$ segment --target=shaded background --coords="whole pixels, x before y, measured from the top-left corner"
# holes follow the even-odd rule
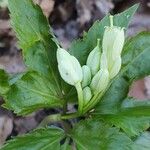
[[[127,36],[133,36],[138,33],[142,31],[150,31],[150,0],[33,0],[40,5],[48,19],[52,27],[55,34],[58,38],[64,48],[68,48],[72,40],[82,36],[83,31],[87,31],[94,21],[98,19],[102,19],[105,15],[109,13],[113,14],[118,13],[128,8],[136,3],[140,3],[140,7],[131,22],[129,28],[127,32]],[[22,60],[21,52],[17,44],[17,40],[14,33],[11,29],[8,9],[7,8],[7,0],[0,0],[0,68],[4,68],[8,72],[12,74],[24,71],[25,67]],[[44,116],[54,113],[58,110],[49,109],[41,110],[26,117],[18,117],[10,111],[5,110],[0,106],[0,145],[7,139],[8,139],[12,136],[14,136],[25,133],[31,130],[37,126]],[[150,80],[148,76],[146,78],[138,81],[132,85],[129,95],[142,99],[146,99],[150,98]],[[0,105],[3,103],[3,99],[0,99]],[[74,109],[73,107],[69,109]]]

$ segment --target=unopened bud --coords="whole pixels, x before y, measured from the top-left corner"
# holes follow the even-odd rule
[[[120,55],[123,48],[125,38],[124,33],[124,29],[123,29],[119,27],[114,26],[112,27],[105,27],[105,30],[103,38],[102,47],[104,52],[109,53],[109,55],[113,57],[113,56]]]
[[[83,93],[84,105],[85,105],[90,101],[92,97],[92,93],[90,88],[88,86],[83,89]]]
[[[82,67],[83,78],[82,83],[82,87],[88,86],[90,84],[91,80],[91,72],[89,67],[85,65],[83,66]]]
[[[100,39],[97,40],[97,45],[90,53],[87,59],[87,65],[90,69],[93,76],[99,71],[100,65],[101,52],[100,45]]]
[[[109,80],[109,74],[107,69],[103,69],[99,70],[97,74],[94,76],[90,85],[91,90],[92,88],[93,93],[96,93],[94,94],[99,93],[104,90],[105,90],[108,84]]]
[[[115,63],[116,67],[117,67],[116,63],[115,62],[117,58],[121,56],[121,54],[123,47],[125,39],[124,30],[123,28],[115,26],[113,26],[113,18],[114,17],[110,16],[110,28],[108,25],[105,29],[103,38],[102,45],[103,52],[107,53],[106,54],[108,66],[108,70],[110,74],[111,77],[117,74],[115,73],[114,72],[112,76],[110,72],[111,72],[111,71],[114,66],[113,66]],[[120,64],[118,64],[118,69],[116,68],[116,70],[118,70],[120,69]]]
[[[82,69],[78,61],[75,57],[70,55],[67,51],[61,48],[58,48],[57,51],[57,55],[58,67],[60,74],[64,81],[71,85],[75,85],[79,82],[81,82],[83,77],[82,73]]]
[[[121,56],[117,57],[119,58],[115,58],[117,59],[115,60],[113,65],[110,71],[110,79],[114,78],[119,72],[121,68]]]

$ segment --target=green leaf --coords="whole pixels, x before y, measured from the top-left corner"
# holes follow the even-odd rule
[[[0,96],[5,95],[7,93],[9,89],[8,76],[6,72],[4,70],[0,69]]]
[[[38,129],[27,134],[22,136],[17,137],[12,140],[8,141],[0,150],[49,150],[51,149],[60,150],[60,142],[64,137],[64,133],[61,129],[57,128],[48,128],[44,129]]]
[[[8,93],[5,102],[6,102],[5,107],[15,111],[15,113],[19,114],[20,115],[25,115],[35,111],[41,108],[58,107],[62,107],[63,103],[62,99],[60,99],[60,97],[55,89],[54,85],[49,82],[48,78],[45,77],[40,75],[36,72],[27,72],[26,74],[22,75],[22,78],[17,80],[15,83],[11,85],[11,88]]]
[[[60,93],[61,93],[60,84],[59,85],[60,78],[57,67],[56,68],[57,64],[56,55],[57,45],[54,40],[55,40],[52,32],[50,31],[51,29],[46,18],[43,14],[42,11],[39,6],[34,4],[31,0],[10,0],[9,3],[9,7],[11,19],[11,22],[12,26],[16,33],[17,37],[19,40],[19,44],[20,46],[23,50],[23,54],[25,62],[25,63],[28,67],[28,68],[36,71],[45,76],[49,77],[49,82],[55,86],[55,90]]]
[[[112,82],[112,83],[107,91],[104,95],[101,100],[98,104],[96,108],[96,112],[98,112],[101,114],[113,114],[117,113],[121,106],[122,101],[126,98],[128,93],[129,89],[130,86],[133,81],[148,75],[150,74],[150,49],[148,45],[150,45],[150,33],[142,33],[140,34],[139,34],[135,37],[131,38],[125,45],[124,47],[125,47],[123,58],[123,62],[126,62],[126,63],[123,64],[126,64],[122,69],[118,75]],[[127,53],[134,53],[128,62],[127,64],[127,61],[127,57],[124,56],[129,54]],[[125,48],[128,47],[128,49]]]
[[[106,124],[105,124],[102,122],[94,120],[86,120],[88,121],[84,121],[80,122],[77,126],[76,124],[75,128],[74,128],[71,136],[73,140],[75,143],[77,149],[82,150],[92,150],[94,147],[94,150],[101,150],[99,149],[106,150],[117,150],[119,147],[119,150],[131,150],[132,146],[132,141],[123,133],[119,132],[119,130],[113,127],[111,127]]]
[[[150,32],[142,32],[140,33],[136,36],[134,38],[130,38],[126,43],[123,50],[122,55],[122,66],[124,67],[130,63],[132,59],[136,57],[143,51],[147,48],[149,48],[150,42]]]
[[[143,134],[141,135],[135,140],[134,149],[135,150],[149,150],[150,148],[150,132],[143,132],[145,133],[141,133]]]
[[[133,136],[138,135],[142,132],[149,128],[150,126],[150,101],[148,100],[138,100],[131,98],[126,98],[123,102],[119,110],[119,108],[118,107],[118,112],[115,114],[98,115],[96,116],[100,119],[101,119],[105,120],[107,123],[111,123],[111,124],[116,126],[120,128],[130,136]]]
[[[90,29],[84,38],[73,42],[69,50],[70,54],[74,55],[80,62],[83,66],[84,65],[89,54],[91,50],[93,50],[97,43],[97,39],[101,39],[102,42],[102,40],[105,26],[109,26],[110,24],[109,17],[107,16],[100,21],[96,21],[92,27]],[[138,7],[138,3],[127,10],[121,13],[114,16],[114,25],[127,28],[129,23],[131,19]]]

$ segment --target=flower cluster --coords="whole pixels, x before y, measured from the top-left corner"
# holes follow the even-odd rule
[[[71,85],[75,86],[78,94],[79,112],[80,113],[84,113],[84,107],[90,102],[94,102],[96,97],[101,93],[103,93],[106,89],[109,83],[109,81],[117,75],[121,67],[121,52],[123,48],[125,38],[124,33],[124,29],[113,25],[113,16],[110,16],[110,26],[105,27],[105,29],[103,37],[102,42],[98,38],[97,40],[97,44],[95,48],[91,51],[87,59],[87,61],[85,65],[81,67],[80,63],[78,61],[75,57],[71,55],[65,50],[61,48],[58,48],[57,53],[58,68],[61,76],[65,82],[66,82]]]

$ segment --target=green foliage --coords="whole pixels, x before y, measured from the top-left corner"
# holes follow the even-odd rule
[[[11,17],[11,22],[12,26],[16,33],[17,37],[19,40],[19,44],[22,50],[24,57],[25,63],[28,67],[28,69],[34,70],[45,76],[49,78],[49,82],[54,86],[55,86],[57,92],[61,92],[60,89],[58,69],[56,67],[57,63],[56,56],[57,45],[54,41],[54,37],[53,36],[50,32],[50,28],[48,22],[46,18],[43,14],[39,6],[33,4],[32,0],[21,0],[23,1],[17,0],[11,0],[13,1],[9,1],[9,9],[11,13],[10,15]]]
[[[120,108],[118,108],[118,112],[114,114],[105,114],[98,116],[97,117],[104,120],[108,123],[112,123],[111,124],[116,126],[119,128],[120,128],[130,136],[134,136],[138,135],[143,131],[149,128],[150,126],[150,112],[149,114],[150,106],[150,101],[146,100],[138,100],[131,98],[126,98],[123,102]]]
[[[86,106],[91,105],[92,110],[85,114],[75,113],[71,114],[67,113],[67,103],[73,99],[77,100],[75,88],[66,84],[61,78],[59,74],[56,53],[58,46],[58,42],[51,29],[46,18],[43,14],[40,7],[32,2],[32,0],[9,0],[9,7],[11,19],[11,23],[19,41],[20,48],[22,49],[24,60],[27,67],[27,71],[21,74],[10,77],[2,70],[0,70],[0,94],[5,100],[4,106],[19,115],[26,115],[43,108],[54,108],[58,107],[62,109],[62,114],[57,114],[50,116],[43,121],[47,124],[53,121],[60,121],[65,126],[65,130],[57,128],[41,128],[34,131],[23,136],[20,136],[9,141],[0,150],[48,150],[52,149],[71,150],[73,146],[75,149],[84,150],[100,149],[105,150],[138,150],[149,150],[150,148],[148,141],[149,137],[149,132],[145,132],[150,126],[150,101],[142,101],[131,98],[128,97],[129,88],[133,81],[150,74],[150,33],[143,32],[132,38],[126,41],[122,54],[122,67],[119,73],[109,84],[106,91],[102,97],[96,96],[97,107],[89,101],[88,101]],[[84,65],[90,52],[94,49],[97,44],[97,39],[100,39],[100,49],[102,49],[102,42],[105,26],[109,26],[109,17],[107,16],[100,21],[96,21],[87,33],[82,40],[73,41],[69,50],[70,54],[77,58],[81,65]],[[124,12],[114,16],[114,25],[127,28],[128,25],[133,15],[138,7],[138,3]],[[81,116],[85,115],[85,120],[81,118],[81,121],[75,125],[73,125],[73,129],[70,129],[70,125],[68,126],[67,122],[61,120],[66,119],[70,119]],[[60,59],[60,64],[62,63]]]
[[[16,84],[12,84],[8,93],[7,92],[7,97],[6,102],[4,106],[10,109],[16,111],[14,112],[20,115],[25,115],[30,113],[41,108],[56,107],[62,107],[63,105],[63,101],[58,96],[54,86],[49,82],[48,78],[45,77],[40,75],[36,72],[28,72],[22,76],[20,80],[19,78],[15,83]]]
[[[11,140],[0,149],[3,150],[50,150],[54,149],[56,150],[60,150],[60,141],[64,138],[64,134],[63,130],[62,130],[58,128],[45,128],[41,129],[43,128],[32,131],[32,132],[22,136],[17,137],[17,138]]]
[[[80,122],[77,126],[75,126],[73,131],[72,133],[72,137],[76,145],[77,149],[82,150],[92,150],[94,147],[94,150],[101,150],[99,149],[106,150],[115,150],[119,148],[119,150],[131,150],[132,146],[132,141],[123,133],[119,132],[119,130],[104,123],[96,120],[91,120],[93,119],[85,121]]]
[[[135,141],[134,150],[149,150],[150,148],[150,141],[149,143],[150,139],[150,132],[143,132],[145,133],[141,133],[143,134],[138,137],[137,138]]]
[[[15,111],[15,113],[25,115],[30,113],[41,108],[53,107],[57,106],[58,107],[62,107],[62,102],[63,96],[61,88],[60,78],[57,67],[56,53],[57,47],[57,43],[55,43],[55,38],[51,32],[50,33],[50,28],[48,22],[46,18],[43,14],[39,6],[33,4],[32,0],[13,0],[9,2],[9,9],[11,13],[11,22],[12,26],[16,33],[17,37],[19,40],[19,44],[22,49],[23,54],[25,62],[29,70],[33,71],[27,71],[23,76],[19,74],[19,77],[12,78],[10,81],[11,85],[11,88],[7,95],[5,107]]]

